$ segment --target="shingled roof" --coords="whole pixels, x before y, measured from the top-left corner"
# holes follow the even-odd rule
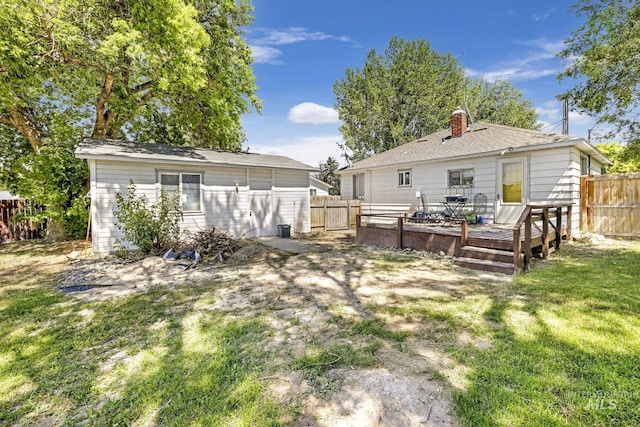
[[[181,146],[173,146],[165,144],[130,142],[116,140],[96,138],[85,138],[75,151],[76,157],[88,159],[116,160],[121,161],[167,163],[189,165],[200,164],[209,165],[254,167],[279,168],[314,172],[318,169],[284,156],[215,150]]]
[[[452,137],[449,129],[444,129],[414,141],[410,142],[355,163],[350,167],[341,172],[431,162],[505,154],[505,152],[521,152],[547,148],[567,146],[577,146],[581,150],[596,157],[601,161],[608,164],[608,160],[584,138],[549,133],[481,122],[473,125],[459,137]]]

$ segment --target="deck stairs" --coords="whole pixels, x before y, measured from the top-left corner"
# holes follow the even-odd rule
[[[472,269],[501,273],[510,275],[515,273],[514,262],[514,255],[513,248],[496,248],[495,241],[488,244],[484,244],[480,241],[473,244],[468,244],[460,249],[460,256],[453,261],[457,265]]]

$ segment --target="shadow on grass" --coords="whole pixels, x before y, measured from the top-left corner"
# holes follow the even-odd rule
[[[213,425],[232,420],[238,425],[277,425],[283,412],[262,396],[262,384],[258,379],[263,356],[256,347],[266,328],[256,320],[227,320],[212,312],[203,312],[196,317],[191,307],[195,296],[187,290],[180,292],[154,291],[105,303],[79,303],[53,290],[30,290],[8,309],[0,311],[2,346],[0,353],[0,412],[4,424],[73,424],[89,422],[93,425],[128,425],[134,422],[152,422],[179,425],[190,424]]]
[[[484,314],[486,320],[496,325],[492,348],[484,350],[469,348],[455,354],[458,360],[472,368],[467,389],[454,392],[455,411],[467,425],[516,425],[640,425],[640,316],[639,283],[635,277],[640,259],[640,246],[624,248],[598,248],[580,245],[566,245],[544,266],[537,266],[531,273],[518,277],[510,287],[510,295],[491,296],[492,305]]]
[[[492,346],[478,347],[453,341],[439,349],[468,369],[464,388],[454,389],[455,411],[466,425],[639,425],[640,342],[640,299],[636,272],[640,257],[639,247],[603,249],[566,244],[546,265],[538,264],[531,273],[498,284],[471,277],[468,284],[443,280],[420,283],[400,280],[384,285],[394,289],[433,288],[433,297],[405,297],[399,293],[385,303],[367,304],[359,290],[369,255],[355,248],[352,253],[335,256],[353,256],[338,273],[312,255],[297,257],[326,283],[302,286],[298,281],[305,273],[290,269],[286,257],[266,261],[285,283],[303,299],[332,315],[329,302],[343,301],[355,315],[351,320],[337,319],[355,337],[372,336],[411,343],[412,336],[400,335],[376,316],[380,311],[415,319],[426,330],[435,325],[443,339],[465,331],[491,339]],[[258,348],[269,328],[258,321],[192,308],[204,291],[183,286],[173,291],[160,289],[99,303],[78,302],[45,285],[18,291],[21,275],[8,275],[17,288],[0,294],[0,418],[6,424],[78,424],[106,425],[154,422],[161,424],[194,424],[277,425],[284,413],[263,397],[261,380],[268,355]],[[377,258],[381,270],[385,272],[411,268],[412,261],[394,256]],[[20,274],[29,274],[28,264],[16,265]],[[278,299],[271,304],[274,309],[287,307]],[[322,364],[332,353],[317,355]]]

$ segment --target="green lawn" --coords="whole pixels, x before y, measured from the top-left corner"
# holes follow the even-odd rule
[[[209,284],[208,289],[183,287],[175,290],[160,289],[107,302],[79,302],[57,291],[56,276],[65,257],[57,254],[70,252],[68,247],[25,244],[0,246],[0,342],[0,424],[72,425],[88,421],[92,425],[152,425],[156,422],[163,425],[278,425],[288,414],[263,396],[261,378],[266,354],[258,346],[266,334],[266,327],[259,319],[245,320],[226,317],[215,312],[193,310],[194,300],[205,295],[217,284]]]
[[[379,313],[391,313],[442,326],[430,338],[464,368],[465,376],[459,381],[449,375],[453,390],[455,411],[462,423],[471,426],[510,426],[519,425],[542,426],[585,426],[640,425],[640,243],[617,242],[609,245],[568,244],[552,255],[550,261],[536,263],[532,272],[515,277],[514,283],[500,283],[478,280],[471,283],[472,291],[430,299],[401,300],[392,305],[371,308]],[[487,345],[461,345],[450,337],[463,332],[469,333]]]
[[[456,272],[457,281],[429,280],[415,285],[434,288],[430,298],[395,294],[379,304],[365,298],[353,284],[353,295],[371,315],[368,320],[341,313],[342,306],[320,305],[340,327],[341,335],[354,344],[329,344],[320,337],[307,340],[305,354],[282,358],[289,350],[266,345],[274,334],[263,310],[252,316],[203,308],[215,300],[214,291],[233,285],[219,280],[195,286],[159,287],[151,291],[101,302],[80,301],[58,291],[56,277],[73,245],[13,244],[0,246],[0,425],[72,425],[83,423],[94,425],[287,425],[297,417],[297,406],[280,406],[267,396],[264,379],[281,374],[283,370],[301,370],[320,397],[324,372],[339,366],[355,368],[379,365],[375,352],[383,345],[420,358],[422,348],[436,349],[447,363],[415,375],[429,375],[453,390],[454,411],[462,426],[640,425],[640,243],[617,242],[611,245],[567,244],[547,261],[534,264],[533,271],[509,281],[464,273],[451,265],[441,273]],[[353,277],[382,277],[388,283],[421,260],[402,254],[363,252],[369,267],[344,267]],[[442,265],[428,259],[423,262],[437,274]],[[415,327],[401,328],[399,319]],[[361,255],[357,247],[346,250]]]

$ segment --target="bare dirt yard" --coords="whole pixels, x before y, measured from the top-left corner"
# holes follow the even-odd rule
[[[421,315],[411,316],[401,310],[413,301],[424,299],[457,298],[471,307],[483,301],[465,301],[480,280],[494,282],[496,287],[511,279],[500,275],[480,275],[454,266],[450,258],[435,255],[366,247],[355,245],[352,232],[302,236],[298,241],[329,245],[332,250],[311,252],[294,255],[255,243],[247,244],[225,265],[201,265],[186,271],[157,257],[128,264],[119,263],[110,258],[82,259],[69,264],[60,281],[61,288],[75,298],[90,301],[104,301],[159,287],[178,287],[183,286],[211,288],[207,298],[199,299],[192,309],[201,312],[214,311],[238,318],[259,318],[269,324],[270,332],[261,345],[273,356],[264,380],[267,390],[280,405],[296,408],[296,415],[289,421],[298,426],[457,426],[452,412],[451,387],[464,389],[466,369],[442,351],[445,345],[486,347],[492,344],[465,330],[452,330],[446,322],[426,321]],[[468,315],[473,325],[474,310],[470,309]],[[362,363],[362,354],[374,357]]]

